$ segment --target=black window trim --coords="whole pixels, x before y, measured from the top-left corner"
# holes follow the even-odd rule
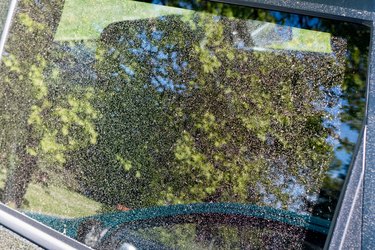
[[[309,0],[282,0],[212,0],[212,1],[285,12],[358,23],[371,27],[371,38],[367,85],[366,112],[362,130],[354,157],[347,177],[344,186],[334,218],[325,249],[341,249],[346,244],[360,245],[364,249],[375,247],[375,232],[372,227],[375,222],[375,33],[375,1],[372,9],[364,10],[354,9],[349,6],[348,2],[344,2],[342,6],[314,3]],[[68,245],[73,249],[90,249],[90,248],[4,205],[0,202],[0,224],[29,240],[46,249],[66,249]],[[8,15],[0,40],[0,60],[3,50],[18,0],[10,0]],[[359,228],[361,230],[347,234],[348,228]],[[363,220],[359,221],[353,220],[352,215]],[[334,4],[335,0],[326,0],[326,1]],[[358,224],[353,226],[353,222]]]

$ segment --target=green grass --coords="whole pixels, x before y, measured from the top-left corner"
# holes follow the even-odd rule
[[[58,41],[70,41],[99,39],[101,33],[109,24],[122,21],[143,19],[169,15],[187,15],[193,11],[185,9],[156,5],[128,0],[66,0],[64,6],[62,17],[55,38]],[[273,43],[265,47],[274,49],[304,51],[327,53],[331,53],[330,37],[329,33],[308,30],[296,28],[292,28],[293,38],[289,41]],[[273,33],[280,27],[275,24],[268,24],[268,28],[264,30],[268,35]],[[254,24],[259,23],[266,24],[266,22],[255,21]]]
[[[79,217],[91,215],[96,214],[101,208],[101,204],[73,191],[71,191],[63,187],[49,186],[48,188],[44,188],[39,185],[33,183],[30,184],[25,197],[25,201],[23,209],[29,211],[37,212],[47,214],[56,215],[64,217]]]
[[[66,189],[68,188],[51,185],[47,187],[43,187],[39,184],[31,183],[28,188],[25,197],[25,201],[21,210],[35,212],[63,217],[79,217],[97,214],[101,209],[101,204],[86,197],[76,192]],[[5,169],[0,169],[0,189],[4,189],[6,174]]]
[[[54,40],[62,41],[73,40],[81,40],[98,39],[101,33],[109,24],[121,21],[156,17],[165,15],[182,14],[190,13],[191,11],[182,9],[155,5],[127,0],[66,0],[64,6],[62,17]]]
[[[268,46],[270,48],[286,50],[303,51],[313,52],[328,53],[332,53],[331,42],[331,34],[329,33],[310,30],[297,28],[292,28],[293,36],[291,40],[286,42],[280,43],[275,43]]]

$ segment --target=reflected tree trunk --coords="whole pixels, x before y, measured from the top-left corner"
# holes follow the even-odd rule
[[[41,59],[46,57],[52,44],[53,38],[58,26],[64,4],[64,0],[39,1],[31,1],[24,0],[19,1],[17,10],[5,50],[7,53],[7,57],[12,58],[17,66],[17,71],[9,67],[2,63],[1,75],[5,76],[3,82],[0,82],[1,88],[5,91],[3,101],[8,108],[4,117],[9,117],[10,123],[2,128],[10,141],[7,144],[7,154],[4,158],[6,162],[7,173],[7,177],[4,190],[2,197],[2,201],[7,204],[20,208],[28,186],[32,179],[32,177],[38,167],[38,156],[30,154],[26,149],[35,147],[39,142],[38,138],[32,126],[27,121],[31,113],[32,106],[42,101],[35,97],[31,75],[33,66],[40,67],[44,67],[40,63]]]
[[[33,174],[37,168],[37,157],[29,154],[26,149],[25,145],[19,145],[18,146],[16,142],[13,149],[9,155],[8,163],[10,167],[6,182],[2,199],[4,203],[9,205],[13,207],[20,208],[27,190],[27,188],[32,179]],[[35,144],[35,141],[32,137],[31,129],[28,125],[28,132],[27,145]]]

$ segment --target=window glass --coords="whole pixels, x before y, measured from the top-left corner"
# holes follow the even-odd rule
[[[6,20],[10,5],[10,1],[6,0],[0,0],[0,30],[2,33]]]
[[[0,77],[1,112],[0,171],[1,201],[54,228],[95,248],[127,249],[131,246],[139,248],[185,248],[190,245],[199,248],[271,248],[277,245],[287,248],[323,247],[342,187],[355,152],[365,114],[366,73],[369,38],[369,28],[356,24],[206,1],[171,0],[146,2],[111,0],[60,0],[48,2],[20,0],[2,59]]]

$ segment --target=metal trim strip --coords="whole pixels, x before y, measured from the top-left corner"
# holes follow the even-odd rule
[[[92,248],[90,248],[77,241],[70,238],[56,231],[21,213],[8,207],[0,202],[0,223],[7,228],[34,243],[46,249],[63,250],[77,249],[80,250],[88,250]]]

